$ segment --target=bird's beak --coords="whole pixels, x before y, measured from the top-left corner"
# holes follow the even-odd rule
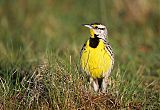
[[[91,28],[89,29],[93,28],[90,24],[83,24],[81,25],[89,28]]]

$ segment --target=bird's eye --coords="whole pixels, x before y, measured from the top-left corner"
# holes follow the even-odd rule
[[[96,29],[99,27],[95,26],[95,30]]]
[[[105,30],[105,28],[100,28],[100,30]]]

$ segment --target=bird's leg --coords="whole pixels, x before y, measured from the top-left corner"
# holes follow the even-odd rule
[[[97,92],[99,89],[98,80],[96,79],[94,79],[92,84],[93,84],[94,91]]]
[[[102,92],[105,93],[107,88],[108,82],[108,77],[104,77],[106,78],[103,78],[102,85]]]
[[[92,91],[93,78],[91,77],[89,77],[89,84],[90,82],[89,86],[89,90]]]

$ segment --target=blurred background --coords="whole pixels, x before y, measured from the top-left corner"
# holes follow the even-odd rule
[[[13,107],[17,107],[20,109],[28,108],[37,106],[37,108],[45,103],[45,107],[56,109],[58,106],[61,110],[63,107],[70,108],[70,103],[72,103],[72,109],[84,106],[87,107],[88,100],[93,99],[98,96],[87,91],[81,91],[87,84],[84,79],[86,78],[85,74],[79,74],[76,68],[79,63],[79,53],[83,44],[89,37],[89,30],[80,25],[86,23],[100,22],[107,26],[109,39],[115,54],[115,65],[111,76],[112,82],[108,89],[110,96],[102,95],[99,101],[91,102],[93,106],[102,105],[106,108],[106,104],[112,107],[117,107],[109,102],[102,103],[102,100],[107,101],[108,98],[117,103],[119,109],[127,107],[142,109],[138,107],[145,107],[149,109],[158,109],[160,101],[160,19],[160,0],[0,0],[0,108],[13,109]],[[73,73],[74,78],[72,79],[66,75]],[[78,78],[74,75],[81,75]],[[55,59],[59,59],[54,62]],[[51,65],[57,65],[54,67]]]
[[[154,72],[151,74],[157,74],[160,70],[160,4],[160,0],[154,0],[150,1],[146,0],[99,0],[100,1],[95,0],[89,1],[91,0],[60,0],[62,1],[54,0],[43,0],[39,1],[35,0],[0,0],[0,55],[1,69],[8,64],[16,65],[37,62],[37,60],[45,55],[47,51],[53,51],[53,53],[58,55],[64,57],[68,54],[73,56],[73,58],[79,58],[79,52],[83,43],[89,38],[89,33],[87,29],[81,26],[81,24],[86,23],[100,22],[106,25],[108,29],[108,35],[114,51],[116,59],[116,64],[126,64],[129,62],[133,62],[136,66],[142,65],[146,66],[148,70]],[[149,75],[152,72],[148,72]]]

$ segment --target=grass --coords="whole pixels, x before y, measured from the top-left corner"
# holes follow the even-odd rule
[[[160,24],[159,4],[159,0],[148,1],[144,0],[132,2],[125,0],[120,2],[115,0],[109,1],[102,0],[100,1],[92,0],[92,3],[88,0],[75,1],[73,0],[54,1],[48,0],[36,1],[28,0],[7,0],[9,1],[1,0],[0,3],[0,71],[0,109],[57,109],[61,110],[68,109],[131,109],[160,109],[160,59],[160,37],[160,31],[159,22]],[[95,22],[93,21],[102,22],[108,26],[109,40],[111,42],[115,55],[115,64],[106,93],[105,94],[99,93],[98,94],[88,90],[88,83],[86,73],[80,73],[79,58],[79,52],[83,43],[87,40],[89,35],[87,30],[80,25],[86,23]]]

